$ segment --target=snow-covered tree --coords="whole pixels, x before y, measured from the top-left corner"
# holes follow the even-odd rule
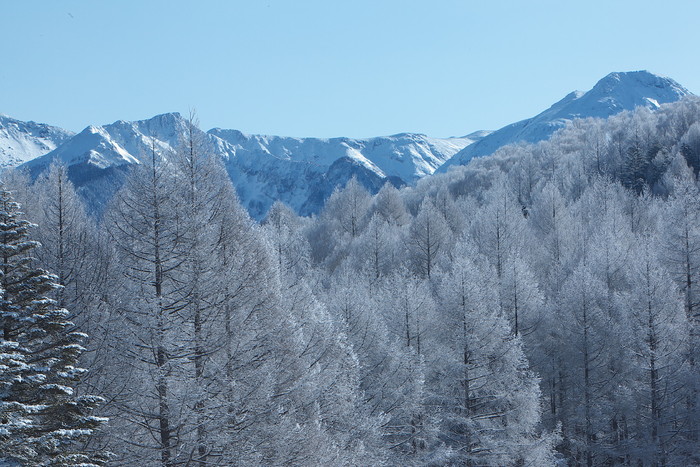
[[[689,389],[685,377],[687,370],[688,321],[683,310],[683,302],[670,276],[660,265],[656,256],[657,242],[655,238],[647,236],[638,239],[640,245],[639,254],[631,263],[632,290],[620,298],[626,302],[626,336],[632,359],[628,383],[631,397],[632,411],[629,422],[633,435],[630,453],[632,457],[651,464],[693,465],[692,457],[688,457],[686,442],[689,419],[693,414],[688,414],[686,403]]]
[[[450,463],[464,465],[515,465],[529,462],[539,443],[540,395],[537,378],[529,369],[520,338],[513,335],[507,320],[500,314],[496,284],[497,277],[475,248],[463,245],[456,256],[452,271],[441,274],[439,281],[441,315],[439,338],[443,352],[433,371],[437,371],[434,395],[441,409],[440,415],[441,425],[440,436],[451,449]],[[551,463],[553,456],[550,444],[548,457]]]
[[[430,199],[426,199],[421,205],[418,213],[410,225],[405,240],[411,264],[415,273],[423,277],[430,278],[432,273],[436,266],[439,256],[448,249],[453,238],[452,233],[442,213],[438,210]]]
[[[409,221],[409,215],[399,192],[391,183],[387,181],[374,198],[372,208],[373,212],[386,222],[390,224],[399,226],[404,225]]]
[[[371,414],[382,419],[381,432],[384,444],[392,454],[392,458],[405,457],[407,463],[415,446],[420,444],[423,433],[419,433],[411,423],[423,404],[424,388],[423,366],[417,363],[414,351],[406,346],[403,337],[391,336],[384,318],[380,313],[382,293],[375,288],[372,299],[367,300],[370,293],[368,284],[354,279],[352,270],[346,269],[336,275],[324,297],[330,312],[342,323],[346,335],[358,359],[360,387],[366,404]]]
[[[185,256],[183,235],[179,228],[175,178],[171,167],[153,140],[150,153],[143,163],[133,169],[124,187],[118,192],[110,210],[106,214],[106,221],[120,266],[119,271],[122,276],[119,282],[121,300],[114,303],[114,312],[120,314],[122,328],[115,345],[122,354],[123,366],[121,370],[124,376],[133,375],[128,393],[122,397],[121,418],[114,424],[120,424],[121,454],[128,463],[138,459],[171,467],[178,455],[182,423],[181,417],[184,402],[174,385],[175,376],[183,371],[182,364],[189,354],[181,348],[182,342],[176,338],[184,324],[177,314],[184,306],[184,296],[179,269]]]
[[[107,420],[93,415],[92,411],[104,401],[101,397],[76,393],[76,383],[86,371],[78,366],[78,358],[84,350],[81,343],[87,336],[78,331],[69,319],[69,312],[50,297],[60,288],[56,276],[36,267],[36,261],[31,255],[39,243],[30,239],[28,221],[22,220],[18,205],[4,186],[0,191],[0,254],[2,261],[0,268],[0,316],[2,327],[0,338],[0,461],[17,462],[23,465],[103,465],[108,456],[85,449],[81,443],[91,436]]]

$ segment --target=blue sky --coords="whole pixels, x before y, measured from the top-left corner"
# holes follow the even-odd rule
[[[644,69],[673,78],[693,92],[700,93],[699,29],[700,2],[690,1],[440,1],[318,1],[294,0],[222,1],[72,1],[0,0],[0,112],[24,120],[35,120],[78,131],[88,125],[147,118],[163,112],[197,110],[202,128],[234,128],[245,132],[300,136],[336,136],[367,137],[409,131],[438,136],[463,135],[479,129],[494,129],[540,112],[572,90],[588,90],[608,72]]]

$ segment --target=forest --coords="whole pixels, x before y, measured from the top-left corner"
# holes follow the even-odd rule
[[[239,203],[225,168],[206,145],[192,119],[177,151],[169,153],[154,143],[103,212],[91,213],[59,164],[35,180],[20,172],[4,172],[0,197],[0,272],[2,335],[0,339],[0,465],[107,465],[182,466],[247,465],[672,466],[700,465],[700,135],[700,98],[688,97],[654,111],[642,108],[605,119],[576,119],[545,142],[507,146],[490,155],[399,190],[388,183],[374,196],[354,178],[331,195],[319,216],[300,217],[281,202],[274,205],[263,223],[254,223]]]

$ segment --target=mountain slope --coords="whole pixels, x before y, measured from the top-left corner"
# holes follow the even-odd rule
[[[557,130],[573,119],[591,117],[605,118],[625,110],[632,110],[639,105],[654,109],[665,103],[674,102],[691,93],[672,79],[656,75],[646,71],[624,72],[612,73],[603,78],[588,92],[572,92],[543,112],[534,117],[505,126],[459,152],[437,170],[444,173],[451,165],[463,165],[473,158],[491,154],[501,147],[515,142],[522,141],[534,143],[548,138]]]
[[[335,188],[343,185],[354,176],[370,191],[375,192],[388,181],[397,186],[410,184],[437,171],[445,172],[451,165],[467,163],[471,158],[490,154],[500,147],[518,141],[536,142],[545,139],[572,119],[584,117],[606,117],[640,105],[652,108],[678,99],[690,93],[673,80],[642,71],[625,73],[612,73],[601,80],[587,93],[574,92],[533,118],[514,123],[492,133],[478,132],[459,138],[433,138],[420,134],[405,133],[389,136],[363,139],[341,138],[300,138],[244,134],[236,130],[214,129],[200,135],[223,162],[243,204],[254,218],[262,219],[275,201],[282,201],[304,216],[317,213]],[[31,123],[11,132],[15,147],[22,148],[18,141],[27,146],[26,152],[14,150],[15,160],[24,160],[56,147],[50,152],[23,165],[35,176],[47,168],[52,160],[61,160],[67,165],[71,178],[97,211],[119,187],[126,172],[149,152],[150,138],[155,138],[157,147],[164,152],[175,150],[187,127],[187,121],[177,113],[168,113],[145,120],[131,122],[121,121],[102,126],[90,126],[75,136],[54,128]],[[27,125],[38,125],[30,131]],[[3,129],[12,126],[4,122]]]
[[[468,137],[439,139],[417,134],[407,134],[365,139],[335,138],[329,139],[247,135],[235,130],[214,129],[200,135],[209,143],[212,150],[222,159],[244,205],[255,219],[262,219],[276,199],[287,203],[298,212],[306,215],[318,212],[334,188],[347,182],[352,176],[356,176],[369,190],[376,192],[387,180],[397,185],[408,184],[431,173],[447,159],[483,135],[479,134]],[[119,184],[118,180],[130,165],[139,163],[140,158],[149,151],[150,137],[155,138],[159,150],[174,151],[186,128],[186,122],[178,113],[168,113],[146,120],[131,122],[119,121],[105,126],[90,126],[51,152],[24,165],[35,175],[46,169],[52,161],[58,159],[68,166],[71,177],[81,190],[91,192],[85,197],[104,202]]]
[[[48,125],[31,121],[25,122],[0,114],[0,168],[14,167],[22,163],[40,156],[49,152],[73,136],[72,132]]]
[[[225,156],[227,168],[241,199],[254,217],[259,218],[263,216],[275,200],[283,201],[302,215],[317,213],[334,188],[345,183],[354,175],[371,191],[377,191],[387,179],[396,185],[409,184],[426,175],[432,174],[444,161],[477,139],[477,135],[470,137],[440,139],[418,134],[404,134],[366,139],[334,138],[329,139],[247,135],[235,130],[212,129],[209,134],[217,137],[224,143],[219,150]]]

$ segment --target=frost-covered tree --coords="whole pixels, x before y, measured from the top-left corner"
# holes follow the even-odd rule
[[[697,316],[700,305],[700,212],[698,205],[700,201],[700,192],[695,184],[686,180],[678,180],[675,193],[667,203],[663,226],[663,258],[683,294],[686,313],[689,319]]]
[[[602,460],[599,456],[604,449],[606,440],[602,434],[608,430],[609,405],[608,401],[609,393],[619,381],[611,356],[620,353],[613,346],[617,340],[614,333],[617,324],[607,312],[606,307],[607,292],[603,282],[592,275],[588,263],[582,262],[562,286],[560,293],[561,314],[558,318],[564,322],[561,342],[557,343],[565,358],[565,377],[568,381],[566,396],[558,416],[564,423],[564,435],[572,456],[589,467],[600,464]]]
[[[666,205],[662,234],[663,247],[660,256],[683,295],[685,312],[689,327],[688,356],[689,373],[696,376],[700,367],[700,210],[697,205],[700,201],[700,193],[696,185],[687,180],[677,180],[675,193]],[[696,442],[700,441],[700,378],[692,378],[686,383],[690,391],[687,404],[689,414],[688,421],[689,425],[688,430],[690,439]]]
[[[660,265],[656,256],[657,240],[652,237],[641,237],[639,254],[631,263],[632,288],[629,294],[620,297],[626,304],[626,335],[632,358],[628,384],[632,399],[632,411],[629,422],[633,434],[630,456],[650,464],[693,465],[686,446],[689,414],[686,409],[687,391],[685,376],[687,371],[686,348],[688,344],[688,322],[683,309],[683,302],[670,276]]]
[[[439,256],[448,249],[453,238],[452,233],[442,213],[438,210],[430,199],[426,199],[421,205],[419,210],[409,227],[405,240],[411,265],[416,274],[429,279],[436,266]]]
[[[316,263],[325,263],[331,271],[340,265],[347,255],[352,243],[363,231],[369,219],[371,204],[371,196],[354,176],[343,188],[336,188],[328,200],[317,222],[312,227],[308,233],[312,250],[312,257]]]
[[[123,376],[132,375],[129,391],[121,399],[120,420],[114,423],[120,425],[121,454],[127,463],[138,459],[169,466],[173,465],[178,454],[182,424],[181,416],[184,402],[173,381],[182,374],[183,364],[189,355],[178,335],[184,324],[178,316],[184,305],[184,293],[179,269],[185,256],[183,235],[179,227],[175,178],[171,167],[152,140],[150,153],[143,163],[132,169],[125,185],[117,194],[111,208],[106,214],[107,227],[116,250],[121,277],[119,283],[121,300],[113,304],[122,321],[122,330],[115,345],[123,357]]]
[[[499,279],[503,276],[507,260],[512,256],[518,254],[524,226],[522,210],[505,179],[501,177],[492,188],[485,193],[483,206],[477,211],[475,217],[470,226],[470,236],[479,248],[480,252],[491,262]]]
[[[369,293],[375,293],[381,285],[382,279],[394,269],[403,257],[398,248],[401,231],[397,226],[386,222],[380,215],[374,214],[362,235],[355,241],[351,255],[350,260],[355,270],[359,272],[369,286]]]
[[[307,240],[302,233],[302,222],[289,207],[280,202],[274,202],[263,225],[271,242],[280,272],[298,275],[303,275],[308,272],[310,265],[310,248]]]
[[[98,251],[94,232],[91,228],[92,223],[85,213],[83,205],[76,193],[65,167],[54,162],[44,178],[34,183],[40,191],[37,202],[40,211],[34,216],[39,227],[37,234],[42,246],[37,252],[38,260],[46,267],[54,271],[62,288],[58,293],[57,300],[62,306],[74,306],[86,295],[91,295],[87,289],[88,284],[99,285],[101,277],[97,276],[95,255]],[[87,269],[90,269],[90,281],[87,280]]]
[[[387,181],[374,198],[372,209],[375,215],[377,215],[387,223],[400,226],[405,224],[410,220],[408,212],[400,195],[398,190],[392,184]]]
[[[207,441],[208,433],[212,428],[211,396],[208,392],[211,378],[211,359],[214,349],[220,348],[218,326],[222,318],[222,301],[225,297],[221,292],[226,276],[215,258],[222,256],[220,236],[227,210],[234,210],[230,202],[234,197],[232,187],[221,163],[207,143],[206,136],[198,127],[194,114],[190,114],[185,126],[184,136],[173,157],[173,170],[179,174],[176,196],[180,199],[175,207],[178,213],[177,221],[183,253],[178,269],[181,299],[181,306],[176,313],[190,326],[189,332],[182,332],[180,338],[187,340],[189,358],[192,363],[193,378],[189,379],[192,394],[195,425],[196,453],[191,456],[200,466],[205,466],[212,449]]]
[[[414,446],[419,444],[422,433],[418,433],[411,425],[411,421],[421,408],[424,388],[423,367],[416,364],[415,352],[405,346],[403,339],[390,335],[386,322],[378,312],[382,294],[375,288],[371,299],[368,284],[356,281],[351,270],[346,269],[335,276],[324,297],[330,312],[342,323],[346,335],[358,359],[360,387],[366,404],[371,414],[382,419],[381,432],[384,444],[395,459],[405,455],[405,462],[416,461],[411,455]]]
[[[284,334],[272,339],[270,343],[277,356],[279,379],[272,402],[284,409],[290,419],[295,420],[301,427],[298,434],[289,438],[292,443],[302,446],[309,444],[304,438],[310,434],[316,439],[319,433],[323,435],[322,448],[308,449],[304,452],[305,464],[324,464],[373,465],[383,463],[386,447],[382,444],[380,427],[385,421],[382,413],[373,411],[373,404],[368,403],[362,390],[363,370],[351,342],[343,331],[343,327],[315,297],[304,279],[293,283],[282,277],[282,286],[280,311],[286,320]],[[304,433],[311,420],[317,421],[317,427],[314,433]],[[279,451],[279,441],[274,442],[271,452]],[[278,463],[294,463],[293,459],[286,459]]]
[[[505,261],[500,281],[499,294],[499,301],[503,315],[509,320],[514,334],[528,336],[536,330],[543,318],[542,313],[544,298],[534,274],[530,270],[529,266],[518,253],[512,255]]]
[[[107,455],[93,452],[81,445],[107,420],[90,414],[103,401],[101,397],[76,393],[76,383],[86,371],[78,366],[78,358],[85,349],[80,345],[87,335],[78,331],[69,319],[69,312],[50,297],[60,288],[56,276],[36,267],[36,261],[31,255],[39,243],[31,240],[29,234],[30,222],[22,220],[18,205],[4,186],[0,191],[0,254],[2,261],[0,268],[0,317],[2,328],[0,339],[0,462],[15,462],[25,465],[103,465],[106,461]]]
[[[428,403],[429,397],[427,383],[427,376],[432,360],[439,357],[435,352],[434,340],[428,338],[433,329],[436,304],[427,279],[419,277],[406,267],[401,267],[385,280],[382,291],[377,298],[377,306],[385,322],[393,342],[400,347],[400,355],[405,359],[401,364],[402,375],[409,379],[404,386],[408,393],[399,417],[392,419],[394,437],[398,439],[397,446],[415,462],[428,457],[437,447],[438,443],[433,410]]]
[[[695,122],[689,127],[687,132],[683,137],[681,141],[681,147],[680,151],[687,163],[692,169],[696,179],[700,173],[700,122]]]
[[[533,205],[528,221],[529,227],[535,231],[528,237],[534,241],[529,245],[528,251],[532,256],[534,267],[540,275],[540,282],[548,292],[555,293],[571,269],[577,253],[576,242],[571,222],[571,211],[567,209],[566,200],[556,186],[551,183],[546,183],[535,193]]]
[[[343,189],[334,191],[326,204],[324,211],[324,215],[329,215],[334,221],[336,229],[340,232],[344,232],[354,238],[358,236],[363,228],[367,221],[367,214],[371,204],[371,196],[354,176],[346,185]]]
[[[532,462],[534,455],[541,462],[553,462],[551,444],[540,439],[538,429],[540,417],[540,394],[537,377],[529,370],[520,339],[513,335],[507,321],[500,313],[496,286],[497,278],[475,247],[462,246],[458,249],[452,271],[441,274],[438,280],[440,293],[439,309],[441,313],[439,339],[443,351],[439,360],[435,361],[436,378],[434,396],[440,408],[441,431],[440,436],[451,449],[447,462],[462,465],[515,465]],[[545,455],[537,446],[542,442],[548,445]]]

